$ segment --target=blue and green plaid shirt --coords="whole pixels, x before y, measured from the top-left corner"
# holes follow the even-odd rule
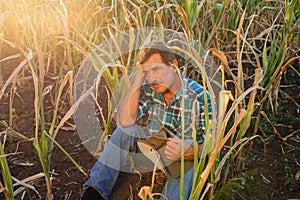
[[[203,135],[205,128],[205,120],[204,111],[205,107],[204,100],[204,90],[202,86],[196,82],[190,79],[183,76],[183,91],[181,86],[180,90],[173,97],[170,103],[167,105],[164,98],[162,94],[157,93],[151,89],[151,88],[147,83],[143,84],[142,91],[140,96],[137,121],[143,116],[148,115],[148,126],[149,130],[152,135],[156,133],[160,128],[164,127],[181,138],[182,136],[182,127],[183,120],[185,129],[184,134],[184,139],[192,139],[192,121],[194,116],[195,122],[196,134],[197,142],[202,144],[203,140]],[[211,120],[212,111],[209,93],[207,91],[208,105],[208,109],[209,117]],[[182,118],[182,97],[184,97],[184,120]]]

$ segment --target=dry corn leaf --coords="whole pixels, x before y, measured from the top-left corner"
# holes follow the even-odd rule
[[[279,139],[283,141],[287,141],[287,138],[285,137],[283,138],[279,132],[270,120],[264,111],[261,111],[261,113],[265,118],[269,124],[270,124],[273,129],[274,133],[277,137]]]
[[[232,95],[231,91],[223,90],[221,92],[220,90],[219,97],[219,110],[218,112],[220,117],[224,117],[222,116],[225,115],[228,103],[229,103],[229,100],[233,100],[234,102],[234,99]]]
[[[15,68],[13,72],[5,83],[3,87],[1,88],[0,89],[0,99],[1,99],[6,89],[11,82],[13,82],[15,77],[17,77],[17,76],[24,66],[26,66],[26,65],[29,61],[30,60],[33,58],[32,52],[29,52],[26,58],[27,59],[25,59]]]
[[[34,191],[39,197],[40,200],[41,198],[41,197],[39,193],[35,188],[34,186],[27,183],[28,182],[30,182],[45,176],[45,174],[43,173],[38,173],[38,174],[28,177],[22,180],[19,180],[14,177],[11,178],[17,183],[14,183],[13,186],[15,187],[20,185],[26,188],[28,188]],[[18,193],[23,191],[21,188],[20,190],[16,190],[14,195],[17,195]]]
[[[216,50],[218,49],[212,48],[210,49],[212,53],[216,56],[223,62],[225,66],[229,66],[228,63],[228,62],[227,58],[223,52]]]
[[[16,152],[18,153],[12,153],[0,155],[0,158],[3,158],[14,155],[21,154],[21,152]]]
[[[228,60],[226,56],[223,52],[216,50],[218,49],[212,48],[210,50],[214,56],[218,57],[223,63],[224,65],[223,64],[224,69],[226,72],[227,73],[233,78],[234,82],[236,82],[236,76],[234,75],[229,67],[229,65]]]

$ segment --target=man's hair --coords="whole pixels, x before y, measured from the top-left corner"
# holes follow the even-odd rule
[[[159,53],[161,56],[163,62],[168,65],[174,60],[179,60],[176,58],[176,54],[166,46],[163,42],[159,41],[152,41],[144,50],[144,54],[141,61],[141,64],[147,61],[150,57],[152,55],[155,53]]]

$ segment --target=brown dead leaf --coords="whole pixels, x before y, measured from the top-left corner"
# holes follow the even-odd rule
[[[138,194],[139,197],[143,200],[147,200],[148,194],[150,191],[150,187],[148,186],[143,186],[140,190]]]
[[[176,8],[175,8],[179,15],[181,15],[184,26],[184,28],[188,36],[190,34],[188,25],[188,21],[186,13],[182,7],[178,5],[176,5]]]
[[[299,180],[300,176],[300,170],[296,173],[295,178],[296,181]]]

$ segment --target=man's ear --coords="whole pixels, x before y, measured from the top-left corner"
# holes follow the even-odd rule
[[[170,61],[170,64],[174,71],[175,69],[175,72],[177,72],[178,62],[175,58],[171,63]]]

